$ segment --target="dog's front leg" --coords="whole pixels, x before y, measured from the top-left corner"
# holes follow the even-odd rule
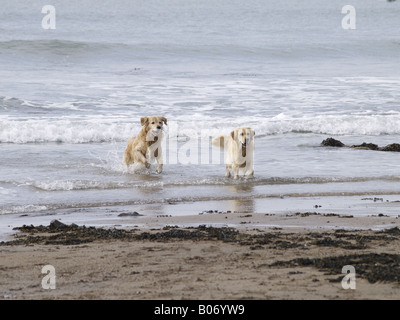
[[[140,163],[144,165],[148,169],[150,168],[150,164],[147,160],[146,156],[144,155],[143,154],[139,149],[135,154],[135,158],[136,158],[134,162]]]
[[[157,168],[156,172],[160,174],[161,172],[162,174],[163,169],[163,165],[162,156],[159,155],[156,159],[157,161]]]
[[[160,174],[161,172],[162,174],[163,166],[162,151],[160,147],[154,151],[154,156],[156,160],[158,165],[157,166],[156,172]]]
[[[225,177],[229,178],[231,175],[231,166],[230,165],[226,165],[226,170]]]
[[[233,178],[233,179],[237,180],[238,179],[239,171],[239,167],[234,165],[232,166]]]
[[[252,169],[251,168],[248,174],[247,172],[246,179],[253,178],[254,176],[254,170]]]

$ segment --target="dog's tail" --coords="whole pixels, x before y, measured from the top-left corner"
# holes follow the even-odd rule
[[[223,136],[219,136],[212,139],[211,143],[213,146],[220,147],[222,149],[224,149],[225,145],[227,141],[227,137]]]

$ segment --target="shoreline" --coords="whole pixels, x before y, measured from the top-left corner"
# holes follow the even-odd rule
[[[355,196],[289,197],[277,197],[255,198],[249,197],[219,200],[190,201],[142,204],[132,204],[110,205],[53,209],[29,213],[0,215],[0,241],[10,240],[15,232],[12,228],[24,225],[47,225],[55,219],[67,224],[75,223],[81,225],[110,228],[140,228],[144,229],[159,228],[169,225],[183,227],[191,227],[201,225],[234,227],[243,230],[254,228],[267,229],[275,227],[309,229],[364,229],[381,230],[393,226],[400,225],[400,202],[398,194],[364,194]]]
[[[158,300],[249,299],[253,300],[310,299],[324,300],[361,299],[400,299],[400,271],[398,267],[400,232],[398,218],[382,216],[371,217],[373,224],[366,223],[366,218],[345,218],[339,215],[323,215],[303,213],[288,217],[288,222],[307,221],[305,225],[294,228],[287,225],[258,227],[247,223],[239,224],[235,227],[202,225],[181,227],[172,225],[157,227],[153,222],[153,227],[115,228],[99,228],[63,223],[45,226],[26,226],[18,231],[14,242],[1,242],[3,283],[0,289],[0,300],[7,299],[25,300],[52,299]],[[345,275],[340,271],[344,265],[353,265],[356,273],[356,289],[343,289],[341,282]],[[56,288],[52,290],[42,288],[43,275],[40,270],[46,265],[54,266],[56,277]],[[244,222],[257,218],[255,214],[221,213],[209,213],[209,217],[219,221],[233,219],[233,215]],[[347,224],[347,228],[309,228],[311,220],[317,226],[323,224]],[[364,229],[350,228],[358,220],[364,221]],[[379,230],[368,230],[369,226],[379,224],[387,226]],[[276,219],[275,215],[263,215],[263,221]],[[172,217],[153,217],[163,223]],[[197,216],[204,219],[204,214]]]

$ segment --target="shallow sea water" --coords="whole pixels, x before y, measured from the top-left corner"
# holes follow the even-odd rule
[[[58,22],[55,30],[44,30],[41,26],[43,4],[38,1],[5,1],[0,21],[0,229],[8,231],[9,226],[26,223],[45,223],[59,216],[84,223],[104,221],[123,212],[135,211],[148,215],[190,215],[212,209],[266,213],[282,213],[297,210],[312,211],[316,203],[323,205],[317,210],[361,215],[381,213],[398,216],[396,204],[400,197],[399,153],[320,147],[321,141],[331,136],[349,145],[371,142],[382,146],[400,141],[400,69],[399,2],[369,1],[353,1],[357,14],[356,30],[344,30],[341,26],[343,4],[338,1],[287,1],[280,3],[266,3],[262,1],[181,1],[118,1],[97,3],[86,1],[53,1]],[[123,167],[122,158],[127,139],[140,131],[140,116],[161,114],[167,117],[164,171],[162,175]],[[238,126],[251,126],[256,132],[255,179],[234,181],[224,177],[223,154],[209,145],[209,139],[220,134],[228,134]],[[378,208],[376,203],[366,206],[363,198],[381,196],[390,202]]]

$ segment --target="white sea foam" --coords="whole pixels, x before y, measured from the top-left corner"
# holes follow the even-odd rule
[[[86,121],[78,120],[54,120],[39,119],[35,120],[18,121],[16,120],[2,120],[0,126],[0,142],[5,143],[30,143],[53,142],[76,143],[102,142],[119,141],[131,136],[134,131],[135,126],[131,124],[118,124],[95,122],[91,120]]]
[[[40,190],[45,191],[65,191],[78,190],[99,189],[113,189],[130,186],[121,182],[106,182],[102,181],[80,180],[53,180],[51,181],[38,181],[31,183],[32,186]]]
[[[216,121],[210,117],[205,119],[193,116],[191,120],[179,120],[179,116],[169,122],[172,129],[166,126],[165,131],[178,137],[205,138],[221,134],[229,134],[233,128],[241,126],[251,126],[256,132],[257,136],[280,134],[295,132],[337,135],[400,135],[400,114],[384,115],[328,115],[292,117],[282,113],[270,119],[250,116],[244,120],[240,118],[226,118],[221,121]],[[70,120],[38,119],[25,121],[9,120],[2,120],[0,127],[0,143],[29,143],[58,142],[78,144],[83,143],[116,142],[124,142],[130,137],[136,135],[141,128],[138,124],[106,121],[100,119],[94,120]]]
[[[17,206],[4,207],[0,207],[0,215],[5,214],[15,214],[39,212],[47,210],[48,208],[47,206],[39,205],[15,205]]]

